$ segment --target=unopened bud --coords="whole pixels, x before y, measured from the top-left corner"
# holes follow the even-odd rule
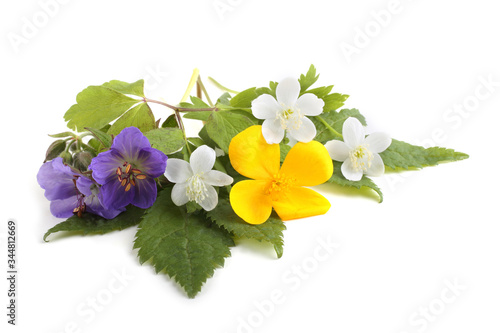
[[[77,153],[74,156],[73,166],[81,171],[86,171],[92,160],[93,156],[92,154],[86,151],[81,152]]]
[[[72,155],[68,152],[67,151],[63,151],[59,156],[63,158],[63,162],[68,165],[71,165],[73,160],[73,159]]]
[[[44,163],[53,159],[59,156],[65,150],[66,146],[66,142],[63,140],[56,140],[49,146],[46,152],[46,155]]]

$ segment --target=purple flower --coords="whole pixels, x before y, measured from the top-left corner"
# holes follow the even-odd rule
[[[98,200],[99,186],[90,179],[79,173],[63,163],[63,159],[59,157],[42,165],[37,175],[37,180],[39,184],[45,191],[45,197],[51,201],[50,208],[51,212],[55,217],[62,218],[68,218],[75,214],[81,216],[85,211],[102,216],[107,219],[112,219],[126,209],[105,209]]]
[[[151,207],[156,200],[157,192],[155,178],[160,176],[165,172],[167,156],[159,150],[152,148],[147,138],[136,127],[129,127],[122,130],[120,134],[116,136],[109,151],[101,153],[93,159],[89,167],[95,180],[102,185],[99,195],[100,202],[107,208],[118,209],[131,204],[143,209]]]

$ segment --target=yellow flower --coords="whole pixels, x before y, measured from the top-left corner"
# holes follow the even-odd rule
[[[250,224],[260,224],[265,222],[271,214],[273,207],[282,220],[288,220],[302,218],[326,213],[330,207],[329,201],[318,193],[302,186],[313,186],[325,183],[333,174],[333,163],[325,147],[318,142],[297,143],[290,151],[280,169],[280,149],[278,144],[267,144],[262,134],[261,126],[252,126],[235,136],[232,140],[229,147],[229,157],[232,165],[237,172],[251,180],[240,181],[233,186],[230,195],[230,202],[236,214]]]

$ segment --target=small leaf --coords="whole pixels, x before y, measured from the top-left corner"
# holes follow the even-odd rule
[[[432,166],[444,161],[457,161],[469,158],[469,155],[449,149],[438,147],[425,148],[423,147],[414,145],[393,139],[391,144],[388,149],[381,153],[380,154],[386,166],[393,169],[404,168],[402,169],[407,169],[411,167],[420,168],[427,166]]]
[[[85,129],[91,133],[105,148],[110,148],[112,144],[112,136],[109,134],[102,131],[98,129],[86,127]],[[91,146],[97,150],[99,149],[93,146]]]
[[[253,87],[245,90],[235,95],[230,101],[230,105],[235,108],[251,108],[251,105],[252,101],[260,95],[257,91],[257,88]]]
[[[190,96],[191,103],[185,102],[181,102],[180,105],[181,107],[192,108],[210,108],[210,106],[204,102],[204,101],[199,98],[194,96]]]
[[[65,114],[64,118],[68,123],[67,125],[69,129],[81,131],[86,127],[100,128],[106,125],[120,116],[139,101],[129,97],[119,92],[109,88],[101,86],[89,86],[77,95],[77,104],[73,105]]]
[[[194,298],[208,278],[212,277],[215,269],[224,265],[224,259],[230,256],[229,246],[234,246],[234,242],[226,231],[214,225],[210,224],[203,214],[187,214],[184,207],[177,207],[172,203],[170,189],[161,191],[154,205],[148,209],[141,222],[135,240],[134,247],[139,249],[138,254],[141,265],[150,260],[157,273],[163,271],[181,285],[190,298]]]
[[[364,175],[360,181],[351,181],[346,179],[341,172],[341,168],[342,162],[333,161],[334,167],[334,171],[332,177],[327,181],[330,183],[334,183],[342,186],[349,187],[353,187],[359,189],[362,187],[366,187],[370,188],[376,192],[379,196],[379,202],[381,203],[383,200],[383,194],[378,186],[369,178]]]
[[[305,92],[306,90],[318,80],[319,76],[320,75],[316,75],[316,70],[314,66],[315,65],[311,65],[306,75],[300,75],[299,81],[301,88],[301,93]]]
[[[337,93],[333,93],[326,96],[322,98],[325,103],[324,107],[323,108],[323,112],[330,112],[336,110],[344,105],[344,103],[350,95],[341,94]]]
[[[54,134],[50,135],[49,133],[49,136],[53,138],[59,138],[74,137],[75,135],[74,133],[70,132],[61,132],[63,133]]]
[[[207,121],[210,116],[214,111],[191,111],[193,112],[188,112],[184,113],[183,118],[189,119],[193,119],[198,120]]]
[[[366,126],[365,118],[361,115],[357,109],[343,109],[339,112],[334,111],[327,113],[325,113],[315,117],[311,117],[311,119],[315,125],[317,132],[315,140],[320,142],[324,144],[328,141],[336,139],[337,140],[343,139],[337,135],[328,128],[331,127],[337,132],[341,134],[343,125],[346,119],[350,117],[354,117],[358,119],[362,124]],[[327,123],[329,127],[328,127],[318,118],[320,118]]]
[[[286,228],[283,222],[279,218],[272,216],[264,223],[259,225],[252,225],[247,223],[238,216],[233,210],[228,199],[222,199],[212,211],[207,212],[207,216],[211,218],[216,224],[225,229],[238,238],[243,238],[254,239],[260,242],[264,241],[271,243],[274,247],[278,257],[281,258],[283,251],[283,232]]]
[[[142,103],[135,106],[129,110],[112,125],[108,130],[108,134],[117,136],[124,128],[131,127],[135,127],[139,129],[143,134],[151,130],[156,128],[154,116],[148,104],[146,103]]]
[[[184,136],[182,131],[178,128],[158,128],[145,133],[145,137],[146,136],[150,142],[152,147],[161,151],[165,154],[168,155],[175,152],[179,150],[184,146],[185,142]]]
[[[164,128],[169,128],[169,127],[173,128],[177,128],[178,126],[177,121],[174,113],[168,117],[167,118],[163,123],[161,127]]]
[[[216,103],[217,104],[219,104],[228,106],[232,105],[230,103],[231,96],[228,92],[224,92],[218,99]]]
[[[101,86],[112,89],[123,94],[128,94],[137,96],[144,97],[144,80],[142,79],[133,83],[129,83],[117,80],[113,80],[105,83]]]
[[[229,144],[233,137],[247,128],[253,125],[253,123],[247,116],[228,111],[213,112],[208,119],[206,125],[207,132],[210,137],[225,153],[228,153]]]
[[[62,231],[73,232],[77,232],[84,235],[91,234],[103,234],[118,230],[122,230],[135,225],[139,224],[141,217],[146,210],[129,205],[126,210],[113,219],[108,220],[94,214],[86,213],[80,218],[75,215],[49,229],[43,237],[44,241],[47,241],[47,237],[51,234]]]

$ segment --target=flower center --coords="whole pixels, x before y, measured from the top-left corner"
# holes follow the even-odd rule
[[[199,204],[203,200],[207,197],[208,193],[207,187],[206,186],[200,176],[202,176],[200,174],[196,174],[191,177],[187,180],[187,187],[186,192],[187,196],[190,201],[194,201]]]
[[[351,162],[353,166],[356,171],[361,171],[366,172],[371,166],[373,158],[373,153],[368,150],[368,145],[361,145],[350,151],[349,155]]]
[[[118,179],[122,186],[125,187],[125,192],[130,191],[131,187],[136,185],[136,180],[143,180],[147,178],[147,175],[142,173],[140,169],[133,168],[131,164],[125,161],[124,164],[116,169],[116,174],[118,175]]]
[[[281,127],[285,130],[290,129],[299,129],[302,123],[303,116],[298,108],[288,107],[282,104],[282,110],[277,113],[276,118],[280,120]]]
[[[268,194],[271,195],[273,201],[275,201],[279,199],[279,197],[288,192],[290,188],[295,182],[296,180],[292,178],[286,177],[287,176],[280,174],[276,174],[273,178],[268,189]]]
[[[86,210],[86,205],[84,201],[85,199],[85,195],[80,192],[77,187],[77,180],[79,176],[74,176],[73,181],[77,195],[77,206],[73,209],[73,213],[77,215],[80,219]]]

